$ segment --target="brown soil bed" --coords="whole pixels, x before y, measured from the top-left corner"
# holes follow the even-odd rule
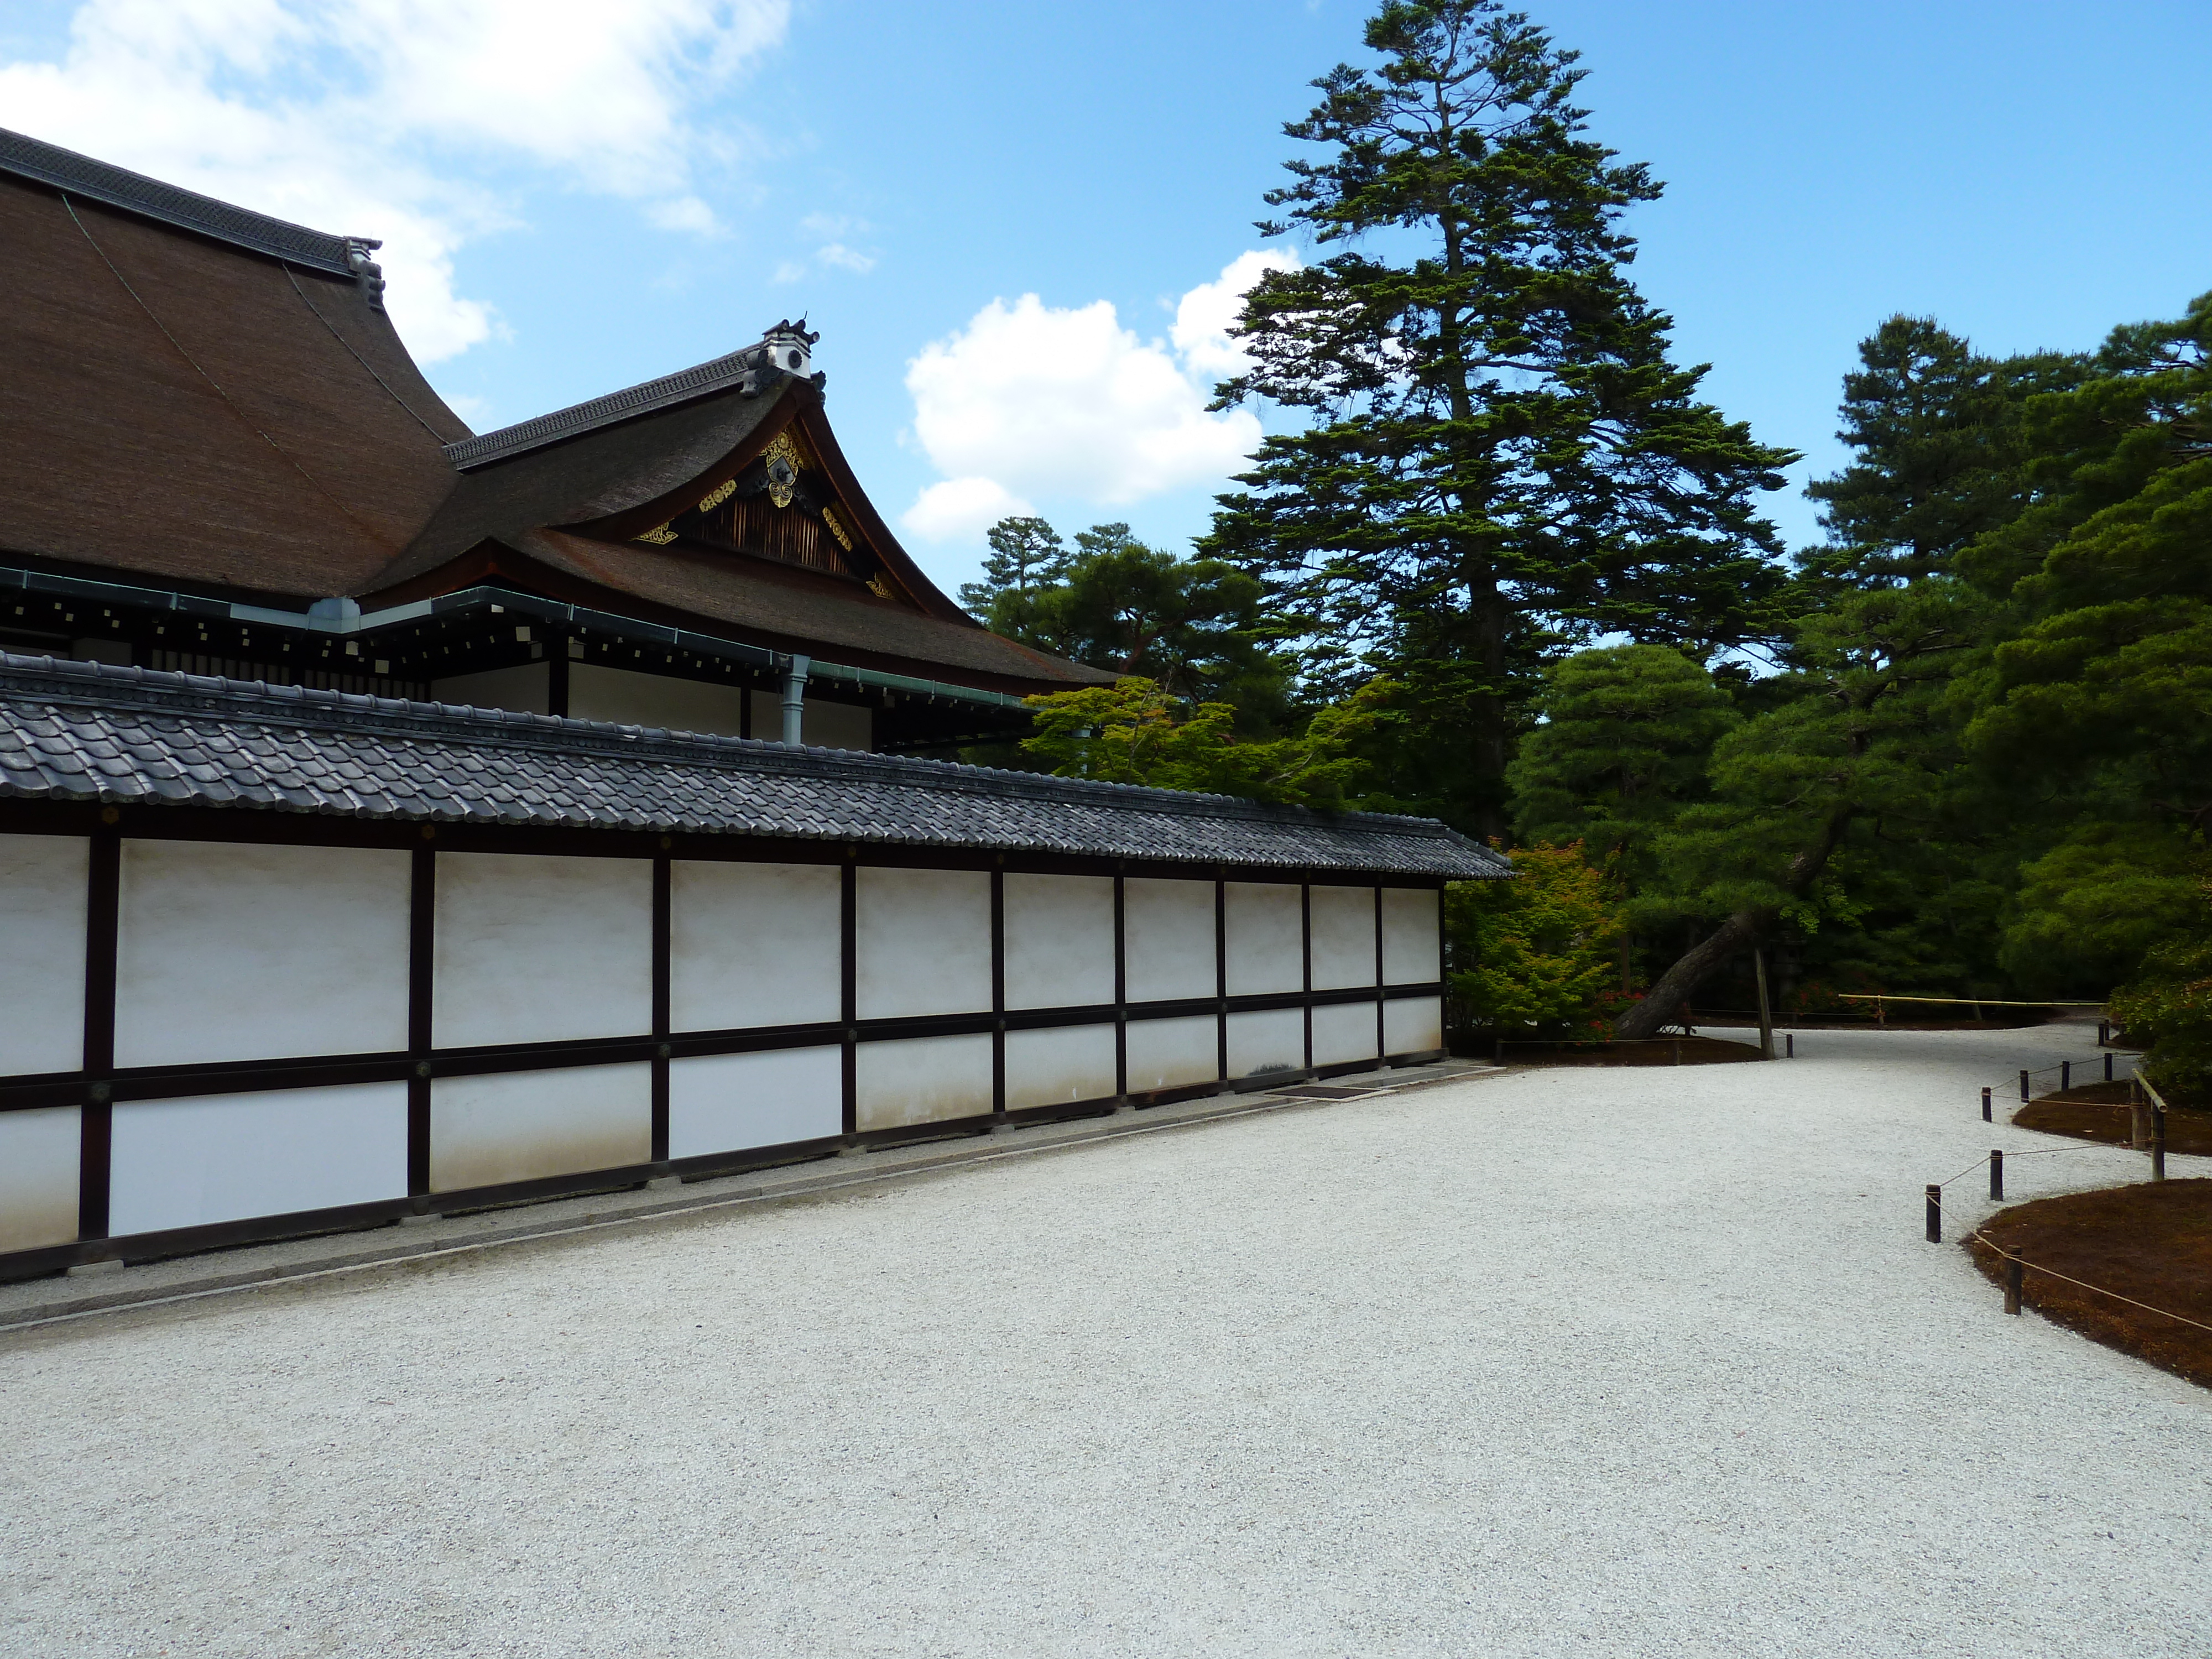
[[[2133,1113],[2128,1082],[2121,1081],[2110,1084],[2099,1083],[2038,1098],[2016,1110],[2010,1121],[2018,1127],[2110,1145],[2130,1146],[2132,1133]],[[2212,1113],[2178,1109],[2167,1111],[2166,1123],[2167,1151],[2178,1154],[2212,1155]]]
[[[2023,1302],[2054,1322],[2200,1384],[2212,1388],[2212,1328],[2199,1328],[2166,1316],[2168,1312],[2212,1328],[2212,1180],[2195,1179],[2136,1185],[2036,1200],[2000,1212],[1966,1241],[1978,1268],[2000,1285],[2003,1270],[1998,1248],[2024,1258]],[[2164,1310],[2154,1312],[2052,1277],[2060,1273]]]
[[[1511,1065],[1630,1066],[1728,1063],[1760,1059],[1756,1045],[1726,1040],[1694,1036],[1680,1038],[1663,1037],[1585,1045],[1530,1042],[1504,1044],[1503,1062]],[[1470,1058],[1485,1058],[1497,1054],[1477,1044],[1468,1049]]]

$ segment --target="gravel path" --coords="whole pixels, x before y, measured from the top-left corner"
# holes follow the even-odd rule
[[[1922,1243],[1920,1189],[1987,1152],[2057,1143],[1978,1121],[1974,1091],[2022,1066],[2090,1051],[2084,1031],[1806,1035],[1788,1065],[1504,1073],[1360,1103],[1303,1109],[985,1166],[897,1187],[113,1316],[0,1340],[0,1651],[11,1655],[2191,1655],[2212,1650],[2212,1396],[2000,1304],[1958,1248]],[[2014,1196],[2142,1178],[2142,1158],[2104,1149],[2015,1163]]]

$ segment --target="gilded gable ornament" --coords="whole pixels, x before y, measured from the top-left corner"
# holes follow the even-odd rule
[[[768,483],[768,492],[774,505],[779,508],[787,507],[793,500],[799,473],[803,464],[788,430],[778,434],[767,448],[763,456]]]

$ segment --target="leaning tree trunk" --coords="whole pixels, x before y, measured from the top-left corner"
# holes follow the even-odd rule
[[[1680,1017],[1695,992],[1735,953],[1759,945],[1778,915],[1771,908],[1747,908],[1732,914],[1712,935],[1691,948],[1668,969],[1641,1000],[1632,1004],[1614,1022],[1613,1033],[1618,1039],[1639,1039],[1654,1036],[1660,1027]],[[1853,814],[1847,809],[1831,817],[1819,842],[1794,856],[1782,885],[1792,897],[1801,896],[1820,874]]]

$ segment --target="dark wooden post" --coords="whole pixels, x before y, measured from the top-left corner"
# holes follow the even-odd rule
[[[2070,1078],[2071,1062],[2069,1060],[2061,1062],[2060,1093],[2063,1093],[2070,1091]]]
[[[2024,1262],[2016,1255],[2007,1255],[2004,1272],[2004,1311],[2008,1315],[2021,1315],[2024,1273]]]
[[[1981,1113],[1983,1121],[1986,1122],[1993,1121],[1992,1109],[1992,1091],[1989,1086],[1985,1086],[1981,1089]]]
[[[2138,1097],[2131,1109],[2130,1136],[2130,1146],[2132,1150],[2148,1151],[2149,1137],[2148,1118],[2151,1108]]]
[[[2020,1097],[2022,1103],[2027,1103],[2031,1100],[2030,1087],[2030,1072],[2023,1068],[2020,1073]]]
[[[2166,1178],[2166,1115],[2162,1109],[2154,1108],[2151,1115],[2150,1155],[2152,1161],[2152,1180],[2162,1182]]]
[[[1925,1188],[1926,1206],[1925,1227],[1927,1243],[1942,1243],[1941,1186],[1931,1182]]]
[[[1989,1194],[1991,1200],[2002,1201],[2004,1198],[2003,1175],[2003,1154],[2001,1149],[1992,1149],[1990,1155],[1989,1170]]]
[[[1784,1054],[1785,1058],[1794,1059],[1794,1033],[1784,1033]]]
[[[1762,948],[1754,947],[1753,953],[1760,1038],[1760,1057],[1767,1061],[1774,1059],[1773,1030],[1769,999],[1768,987]]]
[[[2113,1056],[2109,1051],[2103,1055],[2103,1077],[2105,1082],[2109,1083],[2114,1080],[2114,1071]]]

